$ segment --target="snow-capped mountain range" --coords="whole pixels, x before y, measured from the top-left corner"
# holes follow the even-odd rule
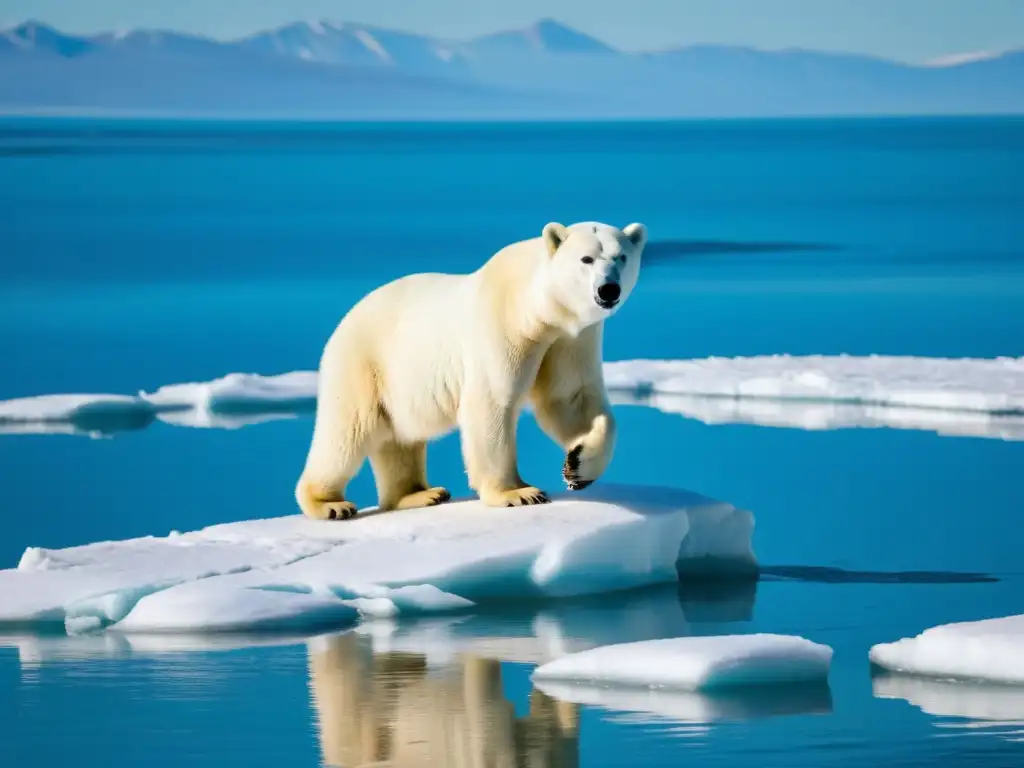
[[[298,22],[229,42],[162,30],[117,31],[82,38],[33,21],[0,32],[0,112],[82,111],[288,114],[372,118],[488,117],[591,118],[725,116],[1024,113],[1024,50],[961,54],[918,66],[864,56],[800,50],[765,51],[752,48],[706,45],[637,53],[621,51],[551,19],[524,28],[457,42],[348,22]]]

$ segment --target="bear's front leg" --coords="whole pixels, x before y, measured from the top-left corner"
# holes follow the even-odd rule
[[[489,397],[470,397],[460,411],[459,422],[464,460],[469,479],[469,484],[487,506],[502,507],[531,505],[549,502],[547,495],[539,488],[527,485],[518,474],[515,436],[517,411],[514,407],[502,405]]]
[[[562,469],[563,478],[569,490],[575,491],[584,489],[604,473],[613,456],[616,430],[614,418],[609,412],[599,414],[592,420],[590,431],[569,447]]]
[[[566,396],[554,397],[542,387],[536,387],[531,395],[538,423],[545,432],[567,452],[561,473],[569,490],[576,491],[587,487],[600,477],[610,464],[614,451],[616,432],[616,424],[612,410],[603,392],[595,387],[581,389]]]

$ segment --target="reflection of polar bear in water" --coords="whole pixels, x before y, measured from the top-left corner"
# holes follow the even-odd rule
[[[567,227],[551,222],[538,237],[504,247],[475,272],[467,275],[415,274],[389,283],[368,294],[344,317],[327,344],[321,360],[316,421],[306,465],[295,492],[304,514],[317,519],[346,519],[356,514],[355,505],[344,499],[345,488],[369,456],[381,510],[431,506],[451,498],[446,488],[430,487],[426,477],[426,442],[458,427],[461,433],[464,461],[470,485],[488,506],[513,506],[546,502],[545,492],[524,482],[518,473],[515,436],[518,417],[527,400],[533,404],[539,424],[567,453],[562,475],[571,490],[582,488],[599,478],[612,458],[616,430],[603,382],[601,352],[603,322],[625,302],[636,282],[647,233],[640,223],[620,229],[603,224],[585,223]]]
[[[517,719],[512,704],[503,694],[499,661],[464,655],[456,669],[428,672],[424,655],[405,653],[375,654],[352,633],[330,638],[319,648],[309,650],[310,685],[318,723],[323,761],[327,765],[354,768],[369,766],[400,768],[443,766],[450,768],[578,768],[578,714],[576,705],[559,702],[536,690],[531,693],[529,715]]]

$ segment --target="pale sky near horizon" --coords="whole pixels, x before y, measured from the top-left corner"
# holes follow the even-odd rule
[[[610,0],[301,0],[0,0],[0,24],[6,26],[30,19],[42,21],[70,33],[88,33],[138,27],[180,30],[222,38],[234,38],[292,21],[320,19],[366,23],[454,39],[527,25],[543,17],[552,17],[624,50],[653,49],[697,43],[735,44],[769,48],[798,47],[863,53],[917,63],[956,54],[1024,48],[1024,0],[631,0],[627,3]]]

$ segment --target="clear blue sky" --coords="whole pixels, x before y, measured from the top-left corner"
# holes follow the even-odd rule
[[[749,45],[772,48],[793,46],[867,53],[908,61],[922,61],[957,53],[1024,47],[1024,0],[230,0],[0,0],[0,24],[6,25],[33,17],[71,32],[83,33],[138,26],[183,30],[227,39],[299,19],[327,19],[370,23],[453,38],[526,25],[541,17],[553,17],[628,51],[702,42]]]

